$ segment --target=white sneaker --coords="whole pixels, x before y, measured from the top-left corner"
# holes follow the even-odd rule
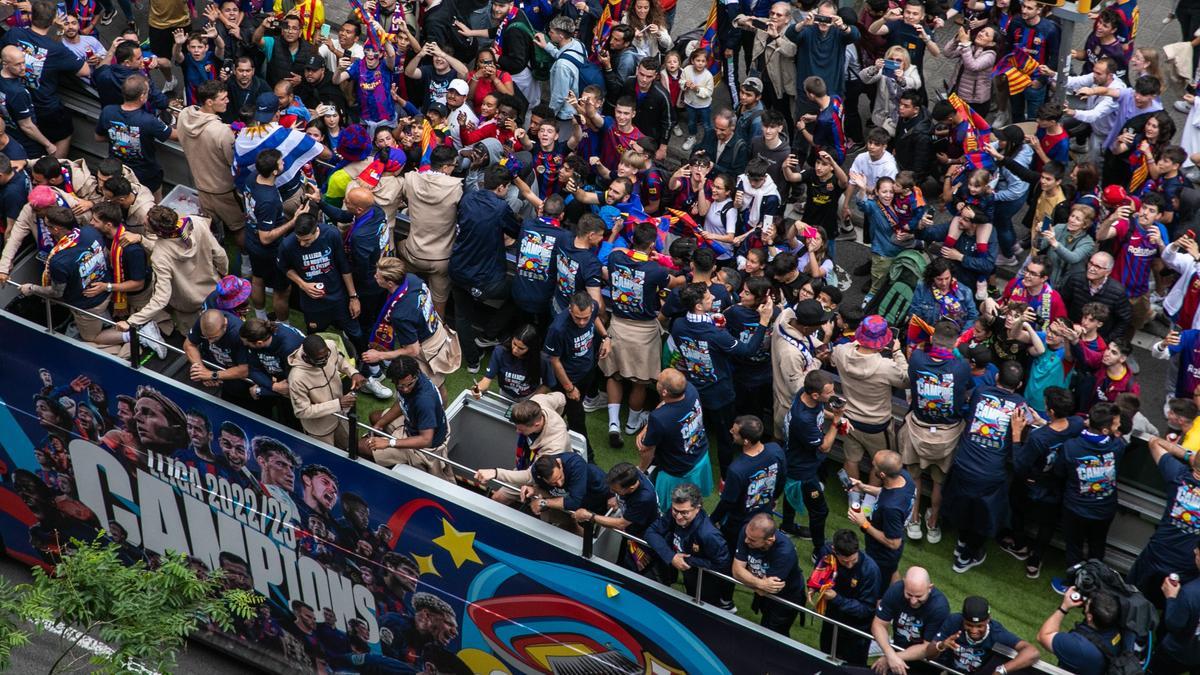
[[[932,544],[935,544],[940,542],[942,538],[942,533],[940,527],[929,526],[929,521],[931,514],[931,509],[927,508],[924,515],[925,517],[925,524],[927,529],[926,536],[926,541]]]
[[[601,392],[593,397],[583,397],[582,406],[585,412],[594,412],[600,410],[606,409],[608,402],[608,398],[606,392]]]
[[[177,78],[173,78],[164,83],[162,90],[162,94],[169,94],[177,88],[179,83]]]
[[[691,136],[683,142],[681,149],[685,152],[690,152],[697,142],[697,137]]]
[[[393,391],[382,383],[379,378],[367,378],[365,382],[361,387],[361,390],[376,398],[387,400],[393,398]]]
[[[913,520],[908,522],[906,529],[906,533],[909,539],[914,540],[920,540],[923,538],[924,534],[922,527],[919,520]]]
[[[1186,114],[1190,113],[1192,108],[1192,104],[1186,101],[1182,100],[1178,100],[1173,103],[1174,109],[1181,113]]]
[[[138,338],[142,345],[155,352],[159,359],[165,359],[168,351],[164,338],[157,324],[153,321],[149,321],[138,329]]]
[[[673,129],[673,135],[676,137],[681,137],[684,135],[684,131],[683,127],[676,125]]]
[[[645,410],[636,412],[631,411],[625,426],[624,431],[625,435],[632,436],[636,434],[645,423],[648,414]]]

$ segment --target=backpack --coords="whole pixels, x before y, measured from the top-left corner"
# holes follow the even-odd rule
[[[576,67],[578,74],[577,90],[574,92],[578,97],[586,87],[594,85],[599,88],[603,97],[606,91],[606,87],[603,73],[598,65],[573,52],[564,51],[560,53],[559,58],[563,59]]]
[[[905,250],[895,256],[889,269],[886,286],[873,299],[867,309],[867,314],[878,314],[884,317],[891,326],[907,326],[910,314],[909,309],[916,286],[921,282],[928,260],[921,250]]]
[[[1144,672],[1142,662],[1132,650],[1119,647],[1120,651],[1116,654],[1111,653],[1113,646],[1101,638],[1095,631],[1087,629],[1077,631],[1077,634],[1082,636],[1100,652],[1104,660],[1104,669],[1100,672],[1104,675],[1138,675]]]
[[[554,60],[546,50],[538,46],[532,39],[536,32],[533,27],[524,21],[517,21],[510,24],[511,27],[516,28],[527,34],[531,38],[532,56],[529,66],[534,79],[540,81],[547,81],[549,77],[550,68]]]

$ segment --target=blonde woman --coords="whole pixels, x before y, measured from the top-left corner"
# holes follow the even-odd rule
[[[891,134],[895,134],[898,118],[898,106],[900,94],[907,89],[920,89],[921,79],[918,69],[913,65],[908,51],[903,47],[896,45],[886,50],[884,59],[877,59],[876,63],[861,70],[859,75],[864,85],[876,84],[877,94],[871,117],[872,123],[887,130]]]

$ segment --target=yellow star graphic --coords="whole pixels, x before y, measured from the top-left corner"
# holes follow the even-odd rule
[[[446,519],[442,519],[444,534],[432,540],[436,544],[450,553],[457,568],[461,568],[465,562],[470,561],[483,564],[473,547],[475,532],[458,532]]]
[[[427,555],[423,556],[414,554],[412,557],[415,559],[418,565],[418,574],[421,575],[430,574],[436,576],[441,576],[434,564],[432,555]]]

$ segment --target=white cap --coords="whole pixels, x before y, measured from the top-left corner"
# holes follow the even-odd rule
[[[453,79],[449,85],[449,89],[454,91],[461,95],[467,95],[469,91],[469,85],[464,79]]]

